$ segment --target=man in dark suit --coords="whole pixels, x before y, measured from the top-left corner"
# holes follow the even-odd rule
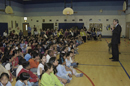
[[[119,24],[119,20],[118,19],[114,19],[113,22],[113,23],[115,26],[115,28],[112,33],[112,41],[111,39],[112,47],[112,55],[113,57],[109,59],[114,59],[111,61],[119,61],[119,51],[118,46],[120,38],[121,30],[121,26]]]
[[[120,49],[120,37],[118,41],[118,42],[119,54],[121,54]],[[120,35],[118,36],[121,36],[122,28],[120,30]]]

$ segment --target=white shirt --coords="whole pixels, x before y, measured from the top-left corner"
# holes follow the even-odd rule
[[[19,65],[16,71],[16,78],[21,70],[22,70],[23,66],[21,65]]]
[[[43,71],[44,70],[44,66],[41,62],[38,66],[37,71],[37,75],[40,75],[40,69],[41,67]]]
[[[72,48],[68,47],[68,51],[71,51],[71,49]]]
[[[7,34],[6,31],[5,33],[4,31],[3,36],[5,36],[6,38]]]
[[[101,34],[102,34],[101,31],[97,31],[97,36]]]
[[[47,54],[46,59],[46,63],[48,63],[51,57]]]
[[[117,23],[115,27],[117,27],[118,24]]]
[[[71,33],[72,37],[74,35],[72,31]]]
[[[5,66],[6,71],[7,70],[10,70],[11,68],[10,62],[9,64],[8,62]]]
[[[70,62],[73,63],[71,56],[70,58]]]
[[[34,31],[34,35],[38,35],[38,32],[36,31]]]

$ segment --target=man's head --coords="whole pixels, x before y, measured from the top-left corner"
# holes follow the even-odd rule
[[[113,22],[114,25],[116,25],[120,22],[119,21],[118,19],[114,19]]]

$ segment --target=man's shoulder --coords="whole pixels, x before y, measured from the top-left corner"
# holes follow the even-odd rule
[[[121,27],[120,23],[119,25],[118,23],[117,27]]]

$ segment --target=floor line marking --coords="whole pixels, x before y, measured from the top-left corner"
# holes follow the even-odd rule
[[[74,68],[84,74],[89,80],[91,82],[92,86],[95,86],[92,80],[82,71],[76,68]]]
[[[80,65],[84,65],[95,66],[110,66],[113,67],[111,66],[116,67],[122,67],[118,65],[103,65],[91,64],[78,64]]]
[[[129,75],[124,67],[120,61],[119,62],[120,64],[123,69],[130,80],[130,75]],[[107,40],[106,38],[106,41],[108,44]],[[124,41],[125,41],[125,40],[124,39]]]
[[[120,64],[123,69],[130,80],[130,75],[129,75],[124,67],[120,61],[119,62]]]

